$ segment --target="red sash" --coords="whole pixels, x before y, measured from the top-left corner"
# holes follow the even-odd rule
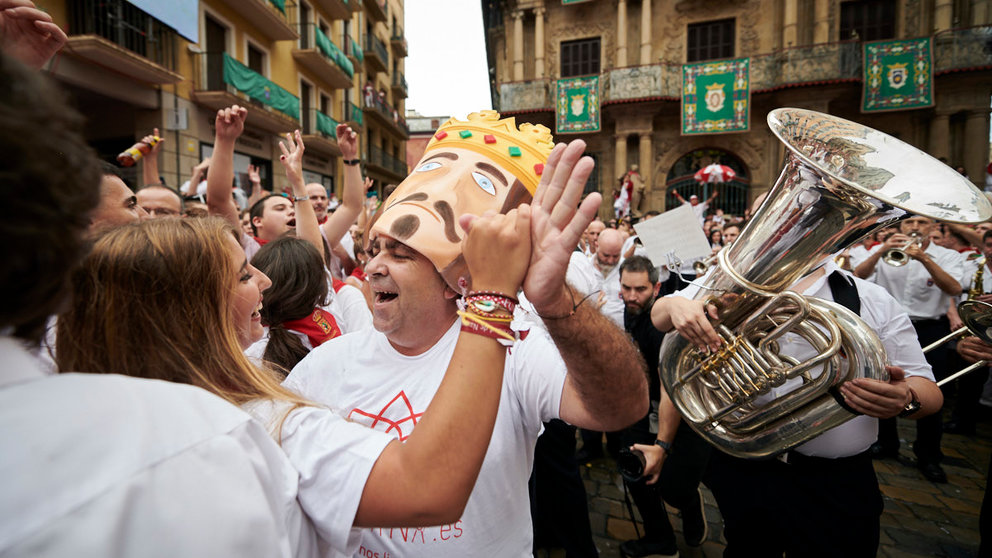
[[[312,314],[300,319],[287,321],[282,324],[286,328],[306,335],[314,348],[327,341],[341,335],[341,332],[333,316],[328,312],[317,307]]]

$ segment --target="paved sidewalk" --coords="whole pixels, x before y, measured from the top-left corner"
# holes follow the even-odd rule
[[[987,419],[979,424],[977,436],[945,435],[942,446],[945,454],[944,467],[949,479],[948,484],[935,484],[925,480],[916,468],[910,444],[915,437],[915,422],[900,420],[900,437],[903,443],[899,460],[875,461],[876,469],[885,502],[881,525],[880,557],[974,557],[979,543],[978,516],[985,487],[986,472],[992,452],[992,421]],[[623,501],[622,487],[613,460],[606,458],[581,467],[587,490],[591,523],[595,541],[602,558],[619,558],[618,544],[625,540],[635,538],[634,528]],[[678,535],[681,557],[721,557],[725,542],[722,532],[721,516],[709,491],[704,488],[705,511],[710,527],[708,539],[701,548],[688,548],[681,537],[681,521],[676,510],[669,508],[671,521]]]

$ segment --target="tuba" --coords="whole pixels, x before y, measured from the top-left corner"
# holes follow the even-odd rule
[[[980,222],[992,215],[992,205],[978,189],[960,175],[919,150],[881,132],[847,120],[807,110],[787,108],[772,111],[766,119],[772,131],[786,146],[785,167],[766,199],[734,243],[720,251],[710,274],[696,281],[702,286],[695,298],[715,304],[718,314],[715,326],[724,343],[716,353],[700,352],[677,333],[666,336],[660,355],[661,381],[678,411],[695,432],[722,451],[741,458],[765,458],[784,452],[856,416],[840,404],[836,390],[842,382],[861,377],[887,380],[885,352],[876,334],[853,312],[832,302],[802,296],[787,290],[796,281],[841,250],[879,228],[889,226],[915,213],[939,220],[964,223]],[[805,361],[778,352],[778,344],[787,335],[807,346]],[[791,392],[774,396],[788,381]]]

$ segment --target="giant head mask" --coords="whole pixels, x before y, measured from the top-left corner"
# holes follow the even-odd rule
[[[406,179],[393,192],[370,222],[367,237],[370,241],[379,235],[393,237],[429,258],[451,287],[461,294],[469,287],[470,279],[461,252],[465,232],[458,224],[459,216],[469,213],[479,215],[490,210],[503,213],[531,200],[553,146],[550,130],[543,125],[521,124],[518,129],[513,118],[500,119],[498,112],[488,110],[468,115],[467,121],[450,119],[438,129],[428,144],[423,156]]]

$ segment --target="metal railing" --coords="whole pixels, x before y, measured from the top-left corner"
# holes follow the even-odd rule
[[[365,108],[374,110],[383,116],[385,120],[390,121],[395,125],[398,130],[402,132],[405,136],[409,136],[409,128],[404,118],[400,115],[398,110],[393,107],[383,99],[373,92],[370,94],[366,93],[363,98]]]
[[[992,66],[992,26],[987,25],[945,30],[934,35],[934,70],[940,72]]]
[[[408,89],[404,74],[398,71],[394,71],[393,76],[392,82],[393,86],[400,87],[405,93]]]
[[[348,101],[343,101],[343,113],[345,121],[353,122],[358,125],[363,125],[364,118],[362,110],[356,105]]]
[[[194,55],[194,90],[207,91],[226,91],[232,94],[246,96],[254,105],[269,111],[276,111],[288,117],[299,120],[300,107],[299,98],[282,87],[247,67],[224,52],[205,52]],[[225,74],[225,58],[237,71],[231,76]],[[236,76],[253,76],[245,83],[240,82]],[[241,83],[241,87],[234,84]]]
[[[317,109],[311,109],[310,120],[312,128],[309,131],[309,133],[318,134],[328,138],[336,140],[336,127],[338,123],[335,119],[328,115]]]
[[[373,34],[370,33],[365,35],[365,50],[373,52],[381,59],[384,66],[388,60],[388,52],[382,41]]]
[[[300,35],[299,44],[301,49],[317,49],[322,55],[328,61],[336,65],[350,77],[354,76],[354,66],[346,57],[345,51],[339,48],[319,27],[312,23],[305,24],[297,24],[297,29]]]
[[[76,0],[67,3],[69,24],[68,33],[74,35],[95,34],[170,70],[176,69],[178,47],[176,33],[159,21],[124,0]]]
[[[344,51],[346,55],[353,56],[360,64],[364,59],[364,54],[361,46],[354,38],[349,35],[345,35],[343,41]]]
[[[372,145],[369,148],[369,163],[373,164],[391,171],[399,176],[406,177],[407,167],[405,162],[393,156],[376,146]]]

